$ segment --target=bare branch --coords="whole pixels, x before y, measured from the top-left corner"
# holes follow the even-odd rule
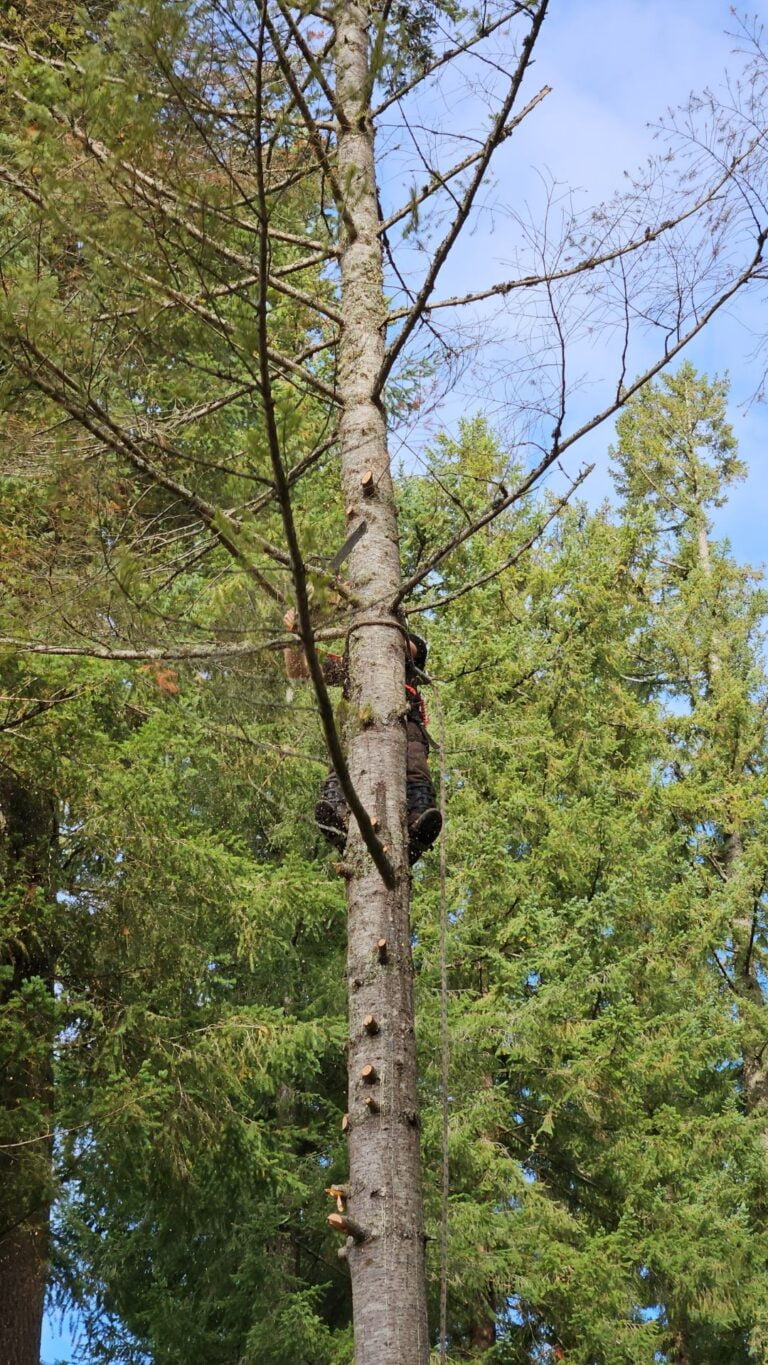
[[[279,647],[273,642],[255,644],[243,642],[211,642],[207,644],[191,644],[119,648],[96,645],[57,645],[17,637],[1,636],[0,641],[0,650],[11,650],[26,654],[92,658],[114,661],[174,661],[235,657],[248,657],[267,649]]]
[[[259,232],[258,226],[251,220],[238,217],[212,203],[203,203],[192,196],[181,195],[156,175],[150,175],[135,164],[114,153],[101,140],[93,138],[83,127],[53,108],[50,112],[103,166],[118,169],[126,178],[131,188],[151,198],[150,203],[171,217],[170,203],[177,206],[176,220],[192,235],[200,235],[205,243],[242,268],[252,269],[251,259],[232,252],[216,239],[201,232],[190,220],[181,214],[182,199],[187,209],[218,218],[229,225],[254,235]],[[323,257],[338,255],[338,249],[327,242],[269,227],[270,235],[276,240],[300,246],[304,249],[321,253]]]
[[[101,165],[118,170],[128,178],[129,187],[133,193],[178,226],[193,239],[250,276],[253,272],[252,258],[235,251],[210,233],[203,230],[180,207],[180,196],[155,176],[150,176],[132,163],[113,155],[104,143],[91,137],[78,123],[66,120],[54,110],[54,114]],[[256,230],[253,223],[221,212],[213,205],[203,204],[191,197],[185,200],[187,208],[208,216],[213,215],[233,226],[254,234]],[[293,234],[281,234],[281,239],[318,252],[324,258],[336,254],[321,242]],[[15,186],[25,192],[22,181]],[[280,287],[277,278],[273,278],[274,287]]]
[[[92,658],[108,661],[132,662],[137,661],[159,662],[250,657],[263,652],[279,652],[295,644],[295,636],[283,636],[271,638],[258,643],[249,641],[216,641],[124,647],[114,647],[96,644],[55,644],[12,636],[0,636],[0,649],[26,654]],[[314,631],[315,640],[337,640],[345,633],[342,627]]]
[[[469,526],[464,528],[432,555],[401,587],[392,603],[394,611],[446,556],[525,495],[562,453],[617,412],[640,389],[660,372],[684,348],[754,275],[762,260],[768,233],[767,227],[758,234],[755,253],[745,268],[736,278],[673,344],[667,344],[662,355],[603,409],[564,439],[557,441],[514,491],[505,498],[492,505]]]
[[[530,60],[538,34],[547,12],[549,0],[541,0],[522,45],[520,56],[506,95],[478,159],[474,173],[461,199],[459,210],[433,257],[426,277],[401,330],[386,351],[377,384],[377,392],[380,393],[397,358],[423,314],[439,273],[468,217],[494,152],[504,137],[504,131]]]
[[[206,298],[224,297],[257,283],[258,277],[252,270],[249,258],[226,247],[186,217],[170,209],[161,199],[153,204],[198,242],[214,249],[225,259],[248,272],[243,279],[206,292]],[[319,313],[340,326],[343,319],[336,309],[315,295],[309,294],[285,282],[284,275],[323,261],[335,253],[324,251],[318,242],[320,254],[271,273],[268,283],[273,289]],[[166,294],[172,302],[195,310],[195,301],[143,272],[120,256],[121,267],[127,266],[137,278]],[[14,175],[6,165],[0,165],[0,177],[41,209],[48,207],[43,197]],[[110,160],[110,154],[103,144],[95,141],[75,125],[74,132],[103,165]],[[101,241],[79,227],[78,233],[82,240],[89,242],[111,260],[116,258]],[[154,187],[157,182],[132,167],[132,173]],[[304,245],[314,245],[296,236],[295,240]],[[169,191],[156,191],[166,197]],[[117,162],[124,169],[129,163]]]
[[[476,151],[469,154],[445,172],[435,170],[431,172],[432,178],[402,207],[381,223],[379,230],[383,235],[393,226],[400,221],[439,190],[447,188],[449,182],[462,172],[475,164],[484,155],[485,145]],[[513,133],[523,120],[551,91],[551,87],[545,85],[515,118],[508,121],[496,145],[500,146]],[[392,321],[406,315],[409,309],[391,314],[389,320]],[[445,306],[437,303],[429,307]],[[486,297],[484,292],[477,297]]]
[[[434,610],[441,608],[490,581],[500,576],[516,564],[544,533],[547,528],[568,503],[574,493],[594,469],[594,464],[590,464],[581,471],[565,494],[555,503],[546,519],[542,521],[523,544],[503,563],[487,573],[464,585],[458,590],[427,602],[418,604],[405,609],[405,614],[409,615]]]
[[[148,459],[132,436],[118,425],[92,396],[84,397],[75,381],[36,347],[34,343],[18,334],[17,338],[20,349],[34,357],[37,367],[23,361],[16,355],[16,367],[37,387],[106,445],[122,455],[138,470],[148,476],[155,483],[178,496],[200,519],[226,549],[235,557],[245,570],[274,601],[284,604],[284,594],[258,570],[237,543],[239,527],[211,504],[160,469]]]
[[[519,14],[528,12],[528,5],[516,4],[491,23],[482,25],[464,42],[448,48],[420,71],[408,82],[394,91],[372,111],[372,118],[377,118],[393,104],[402,99],[443,66],[450,62],[456,57],[469,52],[476,46]]]
[[[337,103],[334,92],[326,80],[321,66],[318,62],[316,57],[305,41],[300,28],[295,22],[287,5],[281,0],[276,0],[277,5],[292,36],[307,65],[308,70],[312,77],[317,83],[327,101],[333,117],[343,126],[344,115]]]
[[[7,732],[18,728],[46,713],[54,707],[67,702],[83,694],[85,689],[81,687],[77,689],[61,691],[48,698],[41,698],[23,712],[0,723],[0,731]],[[18,700],[27,700],[22,697]]]
[[[348,232],[354,237],[354,223],[346,205],[346,197],[338,181],[322,140],[318,126],[310,110],[299,82],[277,31],[269,16],[267,0],[259,0],[259,8],[263,25],[269,33],[278,63],[304,121],[313,155],[329,184],[336,208],[342,219]],[[263,61],[262,44],[258,45],[257,63]]]
[[[428,305],[427,312],[461,306],[495,297],[503,297],[514,291],[538,287],[570,279],[621,259],[646,247],[695,216],[716,200],[726,184],[730,182],[739,166],[749,158],[766,135],[762,131],[729,166],[719,180],[688,208],[673,218],[666,219],[654,228],[647,228],[641,236],[597,254],[592,255],[559,270],[533,274],[502,282],[482,290],[433,302]],[[390,313],[388,321],[395,322],[408,315],[410,309],[404,308]],[[409,212],[410,204],[383,225],[387,226]],[[449,176],[477,159],[478,153],[449,172]],[[435,192],[441,185],[427,187],[427,194]],[[549,91],[546,87],[535,100]],[[422,202],[420,197],[413,202]]]
[[[286,478],[289,488],[302,477],[305,472],[316,464],[333,446],[336,442],[337,437],[335,431],[332,435],[317,446],[293,466],[286,474]],[[259,510],[275,497],[274,485],[269,492],[247,504],[243,510],[254,512]]]

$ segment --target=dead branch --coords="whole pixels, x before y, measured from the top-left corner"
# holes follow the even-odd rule
[[[517,563],[522,557],[539,540],[553,520],[559,515],[570,500],[576,490],[594,470],[594,464],[590,464],[581,471],[568,490],[555,504],[549,514],[507,560],[496,568],[466,584],[456,591],[424,603],[420,603],[405,609],[406,615],[435,610],[441,608],[490,581],[500,576]]]
[[[126,458],[132,466],[147,476],[155,483],[178,496],[200,519],[220,542],[240,563],[244,569],[274,601],[284,605],[284,594],[277,588],[256,568],[237,543],[238,528],[209,503],[161,470],[148,459],[132,437],[113,421],[93,396],[83,397],[75,381],[46,356],[28,339],[18,334],[16,339],[20,350],[34,356],[36,366],[24,362],[17,353],[15,363],[20,372],[57,404],[107,446]]]
[[[762,260],[768,233],[767,227],[757,235],[756,248],[752,259],[732,282],[674,343],[666,345],[662,354],[625,389],[598,413],[564,439],[557,434],[554,442],[545,455],[513,492],[491,506],[468,527],[463,528],[430,557],[401,587],[392,604],[394,611],[446,556],[525,495],[562,453],[614,415],[641,388],[659,373],[708,323],[754,275]]]
[[[731,164],[717,182],[688,208],[672,218],[666,219],[654,228],[646,228],[642,235],[603,252],[592,255],[559,270],[529,275],[498,283],[483,290],[447,298],[430,303],[426,311],[430,313],[438,309],[457,307],[495,297],[503,297],[514,291],[550,285],[576,277],[635,253],[696,216],[706,207],[712,204],[740,166],[750,157],[765,136],[762,131]],[[403,308],[390,313],[388,320],[393,323],[408,315],[410,309]],[[400,217],[408,212],[409,205],[396,216]]]
[[[275,637],[261,642],[219,641],[127,647],[112,647],[96,644],[61,645],[10,636],[0,636],[0,649],[27,654],[90,658],[121,662],[151,662],[207,660],[248,657],[264,652],[279,652],[295,643],[295,637]],[[314,632],[316,640],[336,640],[344,631],[331,628]]]
[[[510,19],[528,10],[525,4],[515,4],[494,21],[480,26],[472,35],[463,42],[448,48],[420,71],[409,81],[394,91],[373,109],[371,116],[375,119],[394,103],[399,102],[443,66],[449,63],[455,58],[469,52],[481,42],[508,23]]]
[[[354,236],[354,224],[346,203],[346,197],[338,181],[330,159],[323,144],[317,124],[309,108],[299,81],[277,31],[268,14],[267,0],[259,0],[258,6],[262,24],[268,32],[275,51],[276,58],[304,122],[313,155],[331,190],[335,205],[349,233]],[[259,44],[257,63],[263,60],[262,44]]]
[[[385,235],[389,229],[440,190],[447,188],[449,182],[462,172],[478,162],[484,153],[484,146],[456,163],[445,172],[432,171],[430,181],[411,197],[407,203],[381,223],[379,231]],[[497,147],[507,140],[530,112],[546,97],[551,93],[551,87],[545,85],[528,103],[518,115],[508,121],[497,142]],[[410,310],[404,309],[389,315],[389,321],[394,321],[407,314]],[[442,305],[430,305],[430,309]]]
[[[532,56],[534,46],[548,9],[549,0],[541,0],[522,45],[520,56],[505,97],[489,134],[485,141],[473,175],[461,198],[459,209],[442,241],[434,253],[425,279],[401,329],[386,351],[377,383],[377,394],[381,392],[394,363],[423,314],[441,269],[461,231],[469,215],[493,154],[504,137],[504,130]]]

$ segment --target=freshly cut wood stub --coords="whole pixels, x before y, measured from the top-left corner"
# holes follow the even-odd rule
[[[333,1213],[327,1216],[327,1224],[335,1231],[347,1236],[351,1236],[355,1242],[360,1243],[367,1240],[370,1232],[345,1214]]]
[[[348,1195],[348,1189],[346,1185],[333,1185],[326,1188],[326,1193],[336,1200],[337,1211],[341,1213],[345,1212]]]

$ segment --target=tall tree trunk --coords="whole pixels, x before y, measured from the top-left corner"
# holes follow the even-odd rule
[[[763,1136],[763,1145],[768,1152],[768,1061],[766,1057],[766,1037],[768,1033],[768,1022],[764,989],[757,975],[755,955],[756,916],[760,893],[751,876],[741,890],[739,901],[743,901],[734,914],[732,920],[733,958],[733,983],[735,992],[742,1002],[742,1013],[745,1023],[743,1058],[744,1097],[747,1108],[752,1111],[760,1109],[765,1113],[766,1130]],[[726,878],[731,881],[741,875],[744,847],[740,831],[734,828],[725,835],[723,865]]]
[[[388,457],[385,417],[376,386],[383,358],[385,309],[369,91],[368,10],[358,3],[339,3],[336,12],[336,94],[341,117],[338,145],[339,178],[345,193],[349,216],[341,257],[344,325],[339,353],[340,439],[344,503],[367,521],[368,530],[351,555],[349,575],[360,604],[350,638],[351,717],[347,739],[351,778],[378,828],[396,871],[396,887],[389,890],[352,830],[348,890],[349,1066],[349,1215],[369,1233],[365,1241],[348,1245],[357,1365],[426,1365],[429,1353],[427,1319],[409,907],[410,881],[406,857],[405,805],[404,640],[390,606],[401,581],[396,514]],[[362,481],[370,470],[375,491],[363,501]],[[378,1032],[365,1031],[365,1017],[374,1017]]]
[[[19,901],[18,930],[0,950],[0,962],[8,970],[0,991],[0,1006],[6,1014],[6,1040],[2,1061],[2,1128],[9,1136],[4,1150],[0,1151],[0,1361],[5,1365],[39,1365],[44,1300],[48,1263],[48,1228],[51,1190],[52,1044],[51,1011],[40,1007],[40,987],[47,996],[52,990],[54,951],[47,926],[39,924],[40,896],[50,897],[52,858],[56,830],[52,804],[45,794],[30,789],[13,776],[0,776],[0,884],[9,902]]]
[[[8,1230],[0,1239],[0,1358],[4,1365],[39,1365],[48,1250],[48,1207],[27,1216],[18,1227]]]
[[[688,1349],[685,1333],[679,1328],[674,1334],[672,1345],[672,1354],[671,1358],[675,1365],[692,1365],[692,1358]]]

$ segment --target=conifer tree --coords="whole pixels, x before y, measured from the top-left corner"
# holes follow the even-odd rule
[[[105,614],[96,598],[86,614],[97,652],[164,659],[277,646],[280,610],[293,597],[327,746],[353,815],[347,858],[349,1029],[349,1207],[344,1216],[355,1312],[357,1361],[426,1361],[428,1354],[404,796],[403,603],[464,544],[513,505],[578,438],[611,415],[759,271],[765,239],[763,200],[746,186],[759,141],[746,126],[729,144],[725,170],[718,136],[694,151],[672,186],[657,166],[605,213],[563,223],[561,240],[519,276],[457,298],[435,298],[438,275],[477,205],[493,156],[549,92],[526,86],[548,0],[467,12],[448,4],[373,9],[346,0],[328,10],[282,4],[174,6],[117,5],[104,33],[68,37],[61,58],[17,47],[7,67],[4,181],[17,235],[3,267],[2,346],[10,382],[30,387],[84,433],[79,463],[146,490],[150,505],[179,508],[176,548],[188,534],[195,553],[225,556],[251,606],[241,638],[213,644],[206,623],[198,636],[191,601],[174,618],[182,636],[151,643],[135,602],[148,559],[153,577],[159,560],[108,529],[102,544],[124,598]],[[496,487],[468,521],[402,578],[384,404],[407,397],[411,365],[434,364],[435,314],[537,290],[551,363],[538,356],[541,384],[518,414],[538,453],[512,486]],[[375,128],[447,67],[502,40],[507,46],[491,118],[472,153],[440,166],[427,157],[427,181],[384,217]],[[621,336],[614,393],[586,423],[568,430],[566,336],[587,305]],[[334,560],[316,552],[309,508],[294,485],[335,444],[334,527],[359,530],[340,579]],[[388,305],[384,253],[408,253],[410,232],[426,245],[421,208],[439,196],[452,208],[412,288],[400,273],[403,307]],[[343,748],[333,717],[316,644],[326,633],[348,641],[351,703]],[[627,318],[643,311],[633,300],[651,282],[651,325],[663,338],[647,374],[629,383]],[[68,638],[24,640],[43,650],[84,648]],[[372,1075],[380,1088],[376,1107],[364,1104]],[[630,262],[617,296],[615,261]],[[361,1027],[368,1014],[378,1022],[373,1036]],[[576,303],[573,290],[588,277],[585,295]]]
[[[475,543],[431,628],[448,716],[450,1076],[449,1358],[469,1358],[483,1334],[490,1359],[529,1362],[561,1351],[569,1361],[746,1361],[763,1348],[766,1247],[761,1215],[764,1169],[761,1116],[746,1101],[741,1068],[743,1030],[722,971],[734,960],[724,882],[703,851],[719,836],[711,814],[716,791],[707,780],[723,733],[714,710],[681,711],[681,648],[692,649],[695,595],[682,602],[684,563],[698,563],[697,526],[681,523],[679,487],[676,508],[638,497],[616,515],[575,510],[551,539],[497,579],[452,601],[450,592],[503,564],[528,535],[525,525],[498,525],[498,535]],[[616,452],[622,486],[671,491],[658,468],[684,482],[690,436],[679,395],[686,393],[701,468],[696,481],[709,501],[723,497],[723,479],[740,468],[725,416],[723,391],[685,369],[629,406]],[[710,559],[722,565],[721,616],[696,608],[702,628],[718,618],[737,670],[731,683],[744,708],[750,687],[758,728],[763,671],[757,626],[764,596],[711,540]],[[416,905],[426,1094],[438,1089],[437,888],[430,877]],[[438,481],[466,498],[476,476],[505,478],[503,464],[473,460],[484,435],[467,429],[464,446],[444,446],[436,455]],[[435,509],[419,512],[430,491],[415,479],[405,502],[416,546]],[[430,1102],[425,1115],[429,1166],[440,1167],[440,1115]],[[440,1195],[433,1180],[427,1197],[431,1231],[440,1225]],[[669,544],[669,522],[690,553]],[[436,1277],[440,1258],[436,1239],[429,1261]]]

